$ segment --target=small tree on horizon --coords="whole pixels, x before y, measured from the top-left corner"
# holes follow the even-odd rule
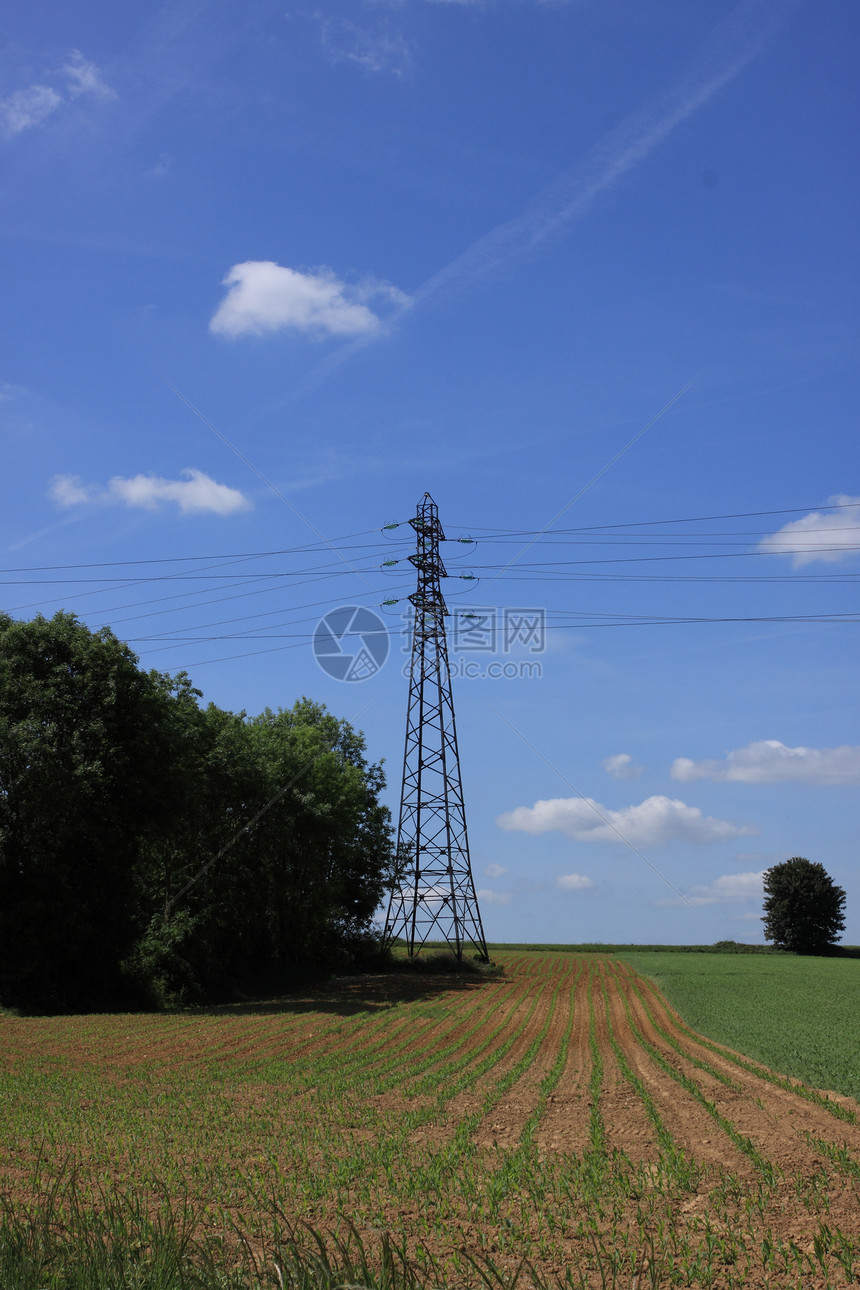
[[[801,954],[826,953],[834,947],[845,927],[844,910],[846,896],[844,890],[835,884],[822,865],[802,857],[793,858],[772,867],[764,873],[764,936],[778,948]]]

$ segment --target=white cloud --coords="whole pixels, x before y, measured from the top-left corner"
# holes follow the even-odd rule
[[[485,904],[506,905],[510,904],[512,899],[512,894],[508,892],[499,892],[488,889],[481,889],[476,892],[478,900]]]
[[[121,503],[132,508],[154,510],[164,503],[175,503],[183,514],[212,513],[223,516],[250,509],[252,504],[240,490],[218,483],[203,472],[192,468],[180,473],[185,477],[180,480],[169,480],[158,476],[141,474],[130,478],[120,476],[112,477],[107,486],[83,484],[79,477],[70,475],[58,475],[52,480],[49,492],[55,503],[65,508],[78,505]]]
[[[839,494],[828,498],[828,505],[844,509],[814,512],[798,520],[789,522],[775,533],[764,538],[759,544],[759,549],[764,552],[792,555],[794,568],[800,568],[815,561],[836,563],[849,558],[860,550],[860,497]]]
[[[211,512],[222,516],[249,509],[250,502],[239,490],[217,482],[201,471],[190,469],[182,472],[183,480],[168,480],[156,476],[138,475],[132,478],[113,477],[108,486],[112,495],[129,506],[144,509],[157,509],[162,502],[175,502],[182,513],[198,513]]]
[[[642,774],[644,768],[633,763],[632,755],[626,753],[622,753],[606,758],[602,763],[603,768],[612,776],[617,779],[626,779],[635,778]]]
[[[818,749],[801,746],[791,748],[776,740],[761,740],[727,753],[724,761],[714,759],[697,762],[687,758],[678,758],[672,763],[671,774],[674,779],[689,782],[706,778],[730,782],[760,783],[801,782],[812,784],[860,784],[860,746],[845,745],[833,748]]]
[[[508,873],[508,868],[502,865],[495,863],[491,863],[485,867],[484,871],[486,875],[493,879],[501,877]]]
[[[4,133],[8,136],[16,135],[39,124],[55,111],[63,101],[62,97],[52,88],[42,85],[34,85],[24,89],[17,91],[0,101],[0,119]]]
[[[352,286],[340,281],[328,267],[305,273],[270,261],[247,261],[233,266],[222,282],[230,289],[210,322],[210,331],[227,336],[257,335],[289,328],[316,335],[363,336],[379,331],[381,318],[365,302],[375,298],[405,306],[409,298],[389,284],[368,279]]]
[[[97,502],[102,500],[103,491],[98,485],[84,485],[78,476],[70,475],[58,475],[53,478],[49,490],[49,495],[58,505],[64,508],[72,506]]]
[[[7,137],[13,137],[42,123],[59,108],[83,94],[91,94],[104,99],[116,97],[114,91],[102,81],[100,70],[77,50],[73,50],[58,74],[65,78],[67,97],[57,89],[47,84],[34,84],[19,90],[0,100],[0,130]]]
[[[63,66],[62,71],[67,79],[70,98],[75,98],[84,93],[91,93],[101,98],[108,99],[116,98],[115,92],[102,80],[100,71],[95,64],[85,59],[79,50],[73,50],[67,63]]]
[[[564,798],[537,801],[533,807],[519,807],[498,817],[496,823],[505,830],[541,834],[555,830],[581,842],[619,842],[619,832],[625,840],[635,845],[659,845],[673,840],[697,844],[715,842],[758,832],[755,827],[703,815],[700,809],[664,796],[652,796],[637,804],[613,811],[590,798]]]
[[[658,907],[679,907],[685,903],[696,906],[743,903],[762,900],[764,871],[722,875],[709,884],[690,887],[685,899],[668,899],[655,902]]]
[[[560,888],[566,890],[589,890],[595,887],[594,882],[587,876],[576,873],[557,876],[556,885]]]

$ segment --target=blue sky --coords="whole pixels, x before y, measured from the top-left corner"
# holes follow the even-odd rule
[[[490,939],[702,942],[760,938],[760,872],[794,853],[821,861],[848,892],[848,941],[860,942],[855,793],[860,779],[855,622],[860,514],[857,444],[857,183],[850,126],[857,118],[857,7],[843,2],[628,0],[356,0],[319,6],[186,0],[163,4],[12,3],[0,55],[2,297],[3,607],[21,617],[65,607],[129,640],[146,666],[188,670],[208,700],[253,713],[309,693],[366,730],[371,757],[386,759],[395,809],[405,717],[402,599],[410,590],[408,518],[425,489],[438,501],[449,544],[451,609],[481,611],[499,634],[458,642],[454,685],[474,868]],[[321,614],[354,603],[384,614],[392,632],[389,660],[368,680],[340,682],[318,667],[310,642]],[[504,644],[511,611],[530,610],[539,636]]]

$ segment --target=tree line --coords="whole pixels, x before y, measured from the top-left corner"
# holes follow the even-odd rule
[[[107,628],[92,632],[71,613],[20,622],[0,613],[0,1004],[39,1011],[175,1003],[239,997],[279,988],[311,969],[353,960],[373,947],[372,919],[391,875],[392,835],[389,811],[379,800],[385,781],[381,764],[369,762],[363,735],[310,699],[253,717],[197,702],[202,697],[183,672],[176,676],[141,669],[134,653]]]

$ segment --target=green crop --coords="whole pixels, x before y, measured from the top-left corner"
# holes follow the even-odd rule
[[[820,958],[783,955],[680,954],[625,952],[621,957],[639,973],[653,978],[687,1024],[712,1040],[736,1050],[785,1075],[793,1076],[818,1089],[831,1089],[860,1100],[860,1009],[855,1005],[860,985],[860,960],[852,958]]]
[[[474,978],[415,972],[333,983],[308,995],[250,1006],[170,1015],[0,1018],[0,1288],[14,1290],[329,1290],[348,1285],[380,1290],[483,1286],[491,1290],[767,1286],[789,1290],[850,1284],[860,1263],[852,1206],[860,1170],[860,1130],[854,1110],[759,1064],[762,1058],[723,1052],[720,1033],[701,1038],[671,1022],[655,989],[620,960],[594,954],[531,950],[500,953],[505,975]],[[768,1136],[775,1115],[790,1112],[794,1157],[783,1160]],[[642,1124],[638,1155],[628,1153],[610,1116],[622,1102],[630,1122]],[[704,1159],[690,1123],[713,1125],[715,1145]],[[749,982],[785,959],[750,955]],[[685,955],[683,961],[708,967],[708,955]]]

